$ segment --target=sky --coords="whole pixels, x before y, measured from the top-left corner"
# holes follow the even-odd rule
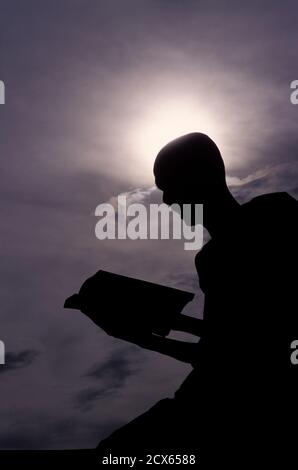
[[[298,107],[290,103],[290,83],[297,78],[297,34],[298,6],[296,1],[263,1],[127,0],[123,1],[69,0],[0,0],[0,78],[6,85],[6,104],[0,106],[1,284],[0,338],[6,344],[6,365],[0,367],[0,448],[27,449],[90,448],[115,429],[148,409],[160,399],[172,395],[190,371],[189,366],[107,336],[80,313],[63,309],[64,299],[78,290],[83,280],[99,268],[195,292],[197,296],[184,312],[202,317],[203,301],[194,264],[194,252],[184,250],[182,240],[98,240],[95,236],[95,206],[125,192],[146,204],[161,200],[161,193],[154,186],[152,167],[157,151],[170,140],[191,131],[206,132],[218,144],[226,164],[227,180],[234,195],[242,203],[261,193],[284,190],[297,197]]]

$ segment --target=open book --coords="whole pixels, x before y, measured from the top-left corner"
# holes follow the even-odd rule
[[[93,276],[87,279],[77,293],[66,299],[64,306],[66,308],[81,310],[85,314],[110,335],[120,337],[125,337],[129,334],[145,334],[149,332],[164,336],[170,333],[172,320],[179,315],[187,303],[193,299],[194,293],[141,280],[101,270]]]

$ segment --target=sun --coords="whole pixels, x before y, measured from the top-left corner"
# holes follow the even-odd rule
[[[143,177],[152,181],[152,170],[155,157],[162,147],[171,141],[185,134],[193,132],[199,132],[206,133],[217,142],[220,140],[220,132],[211,116],[208,114],[207,110],[193,104],[184,99],[163,100],[161,99],[157,105],[148,108],[134,123],[129,134],[129,145],[131,149],[134,163]]]

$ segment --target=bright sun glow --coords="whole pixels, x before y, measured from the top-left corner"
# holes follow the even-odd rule
[[[202,132],[208,134],[220,146],[222,143],[222,134],[215,124],[214,120],[208,114],[205,109],[200,109],[184,101],[166,102],[161,100],[157,109],[148,110],[133,126],[130,135],[130,147],[135,158],[133,158],[135,164],[143,175],[152,179],[152,168],[154,160],[157,154],[162,147],[172,140],[178,137],[191,132]]]

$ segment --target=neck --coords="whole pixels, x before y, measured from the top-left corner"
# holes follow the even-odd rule
[[[231,224],[233,224],[237,218],[239,210],[241,206],[232,195],[227,187],[226,190],[217,201],[207,205],[207,209],[204,213],[204,225],[207,230],[212,238],[217,236]]]

